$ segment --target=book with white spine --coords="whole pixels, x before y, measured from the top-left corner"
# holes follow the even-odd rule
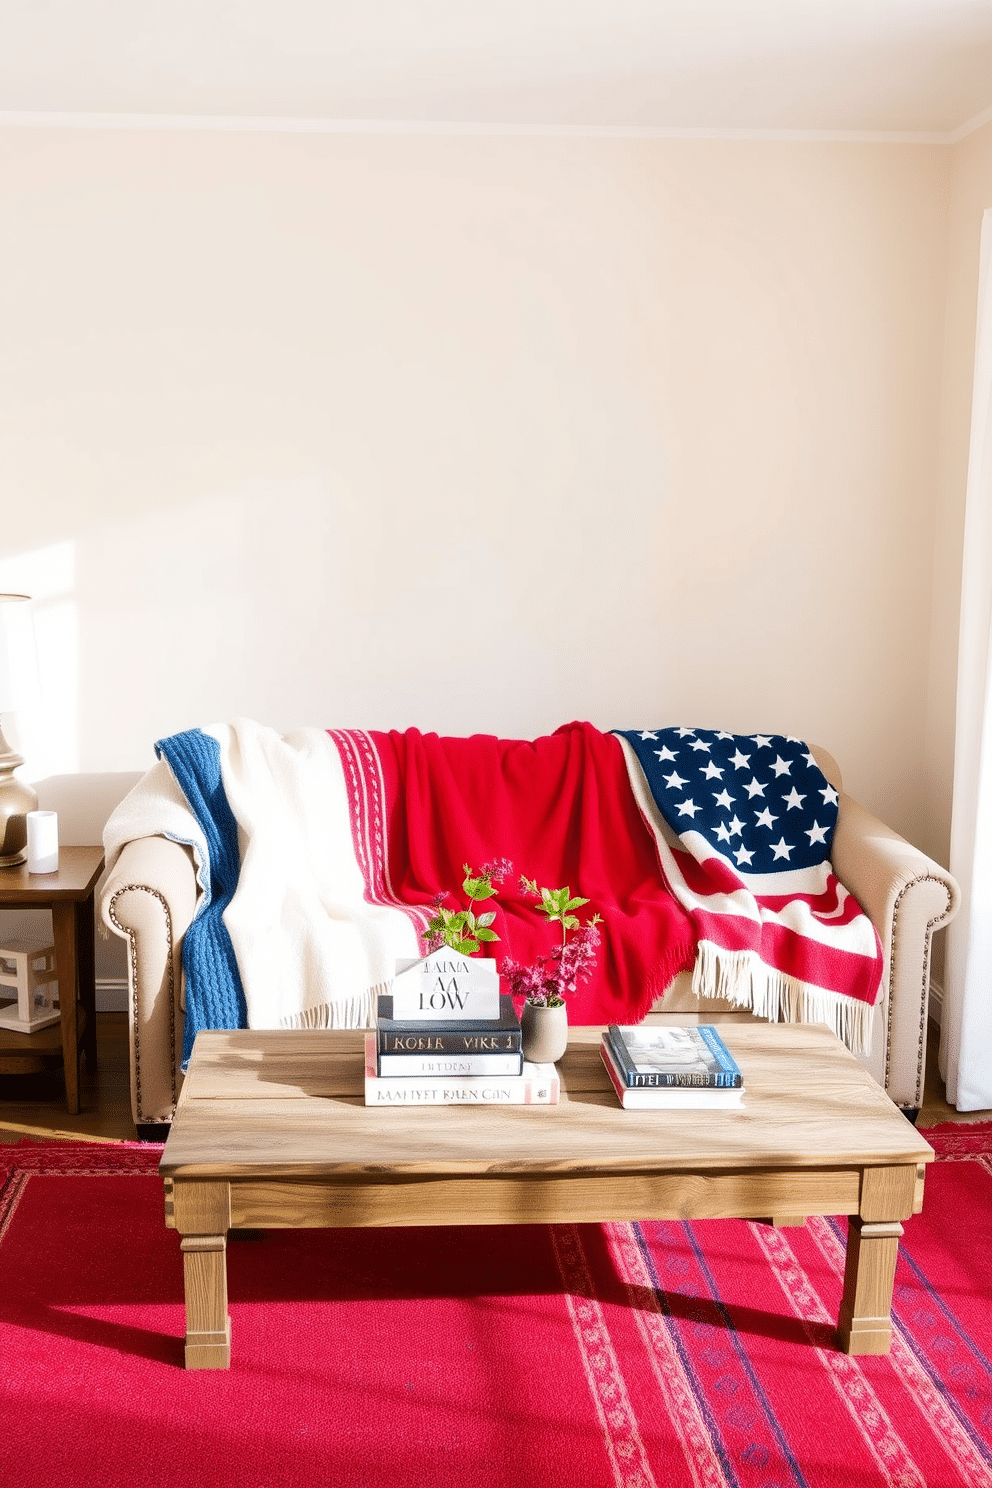
[[[377,1073],[377,1044],[375,1032],[365,1035],[365,1104],[377,1106],[476,1105],[555,1105],[559,1104],[560,1086],[558,1074],[554,1064],[533,1064],[524,1060],[521,1074],[432,1076],[382,1076]]]
[[[452,1054],[380,1053],[378,1055],[378,1076],[383,1077],[432,1077],[518,1075],[522,1073],[523,1062],[522,1053]]]

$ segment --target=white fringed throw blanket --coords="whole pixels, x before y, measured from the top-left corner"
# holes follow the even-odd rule
[[[323,729],[304,729],[283,736],[248,719],[162,740],[161,758],[125,799],[108,823],[104,839],[108,872],[128,839],[162,834],[193,848],[201,894],[183,949],[186,988],[185,1061],[199,1027],[359,1027],[373,1024],[376,993],[389,990],[397,957],[414,958],[420,953],[416,924],[403,909],[366,902],[366,881],[354,853],[348,796],[340,756]]]

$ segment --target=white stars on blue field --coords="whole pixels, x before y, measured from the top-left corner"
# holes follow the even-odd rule
[[[733,735],[721,730],[666,728],[654,730],[616,730],[634,749],[660,812],[677,833],[698,832],[716,852],[747,874],[771,873],[810,867],[827,860],[838,810],[838,795],[821,772],[807,746],[796,738],[774,735]]]

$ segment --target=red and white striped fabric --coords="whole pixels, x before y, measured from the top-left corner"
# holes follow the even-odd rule
[[[722,998],[772,1020],[825,1022],[857,1053],[868,1053],[872,1009],[880,992],[884,955],[874,926],[834,873],[828,856],[837,814],[837,796],[801,740],[772,735],[735,736],[723,731],[681,728],[621,732],[632,788],[656,838],[660,860],[670,890],[689,915],[697,940],[692,989],[700,996]]]

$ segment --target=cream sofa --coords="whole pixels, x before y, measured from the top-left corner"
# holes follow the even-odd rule
[[[951,920],[960,900],[957,885],[948,872],[874,817],[843,791],[840,770],[829,753],[814,747],[818,764],[841,795],[832,853],[835,872],[860,903],[878,930],[885,956],[882,993],[874,1015],[871,1052],[862,1062],[898,1105],[914,1114],[921,1104],[925,1071],[932,934]],[[164,837],[148,837],[128,842],[101,888],[100,909],[104,924],[127,941],[132,1112],[140,1138],[161,1138],[168,1130],[182,1082],[180,1067],[183,1023],[182,940],[196,910],[197,888],[190,850]],[[713,999],[700,1004],[691,992],[688,973],[675,978],[648,1017],[677,1015],[684,1021],[712,1021],[749,1016]]]

